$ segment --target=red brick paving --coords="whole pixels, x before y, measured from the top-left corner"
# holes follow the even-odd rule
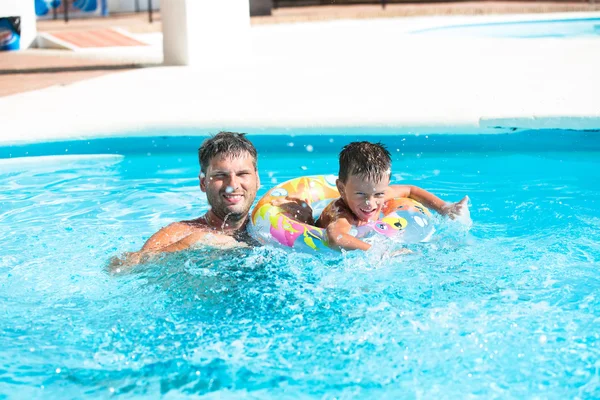
[[[108,71],[98,70],[96,71],[73,71],[60,73],[52,72],[48,73],[0,75],[0,97],[12,95],[29,91],[43,89],[53,86],[65,86],[80,81],[107,75],[116,71]]]
[[[18,52],[2,52],[0,58],[0,97],[19,93],[27,91],[41,89],[56,85],[67,85],[82,80],[117,72],[109,68],[125,68],[129,67],[120,62],[112,60],[102,60],[85,58],[81,56],[74,56],[72,52],[65,52],[49,50],[27,50]]]
[[[49,34],[63,41],[80,48],[110,47],[123,46],[145,46],[146,44],[124,35],[112,29],[95,29],[91,30],[65,31],[53,32]]]

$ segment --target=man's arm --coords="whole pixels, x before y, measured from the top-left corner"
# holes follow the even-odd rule
[[[113,257],[108,265],[110,269],[120,273],[120,267],[133,266],[147,261],[154,256],[162,252],[170,252],[183,250],[190,245],[183,241],[191,234],[191,230],[189,226],[180,222],[175,222],[161,229],[149,238],[139,251],[135,252],[127,252],[118,257]]]
[[[442,215],[446,215],[452,219],[461,214],[468,201],[468,196],[466,196],[457,203],[446,202],[428,191],[412,185],[392,185],[386,193],[386,200],[397,198],[410,198],[419,202],[429,209],[432,209]]]
[[[108,267],[118,272],[119,267],[136,265],[147,261],[158,254],[168,252],[175,252],[185,250],[199,242],[206,242],[207,244],[219,246],[229,246],[237,242],[232,237],[209,231],[191,227],[188,224],[177,222],[164,227],[149,238],[140,251],[124,253],[121,257],[114,257]]]
[[[143,246],[140,252],[172,252],[186,249],[189,246],[184,240],[193,233],[193,229],[187,224],[180,222],[175,222],[161,229],[150,237]]]

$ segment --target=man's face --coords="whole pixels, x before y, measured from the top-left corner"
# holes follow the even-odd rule
[[[345,183],[339,180],[337,182],[338,189],[342,198],[355,216],[360,220],[365,222],[370,221],[374,221],[379,218],[385,199],[385,193],[389,185],[389,178],[383,178],[378,182],[373,182],[357,175],[350,175]]]
[[[258,175],[251,155],[247,153],[237,157],[218,155],[211,159],[206,171],[206,175],[200,177],[201,190],[206,193],[211,210],[215,215],[223,220],[227,218],[233,220],[239,220],[246,217],[256,196],[260,184]]]

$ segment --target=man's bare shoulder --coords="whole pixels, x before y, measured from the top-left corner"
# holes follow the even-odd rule
[[[174,222],[170,224],[163,228],[163,230],[167,230],[171,232],[185,232],[190,233],[209,230],[212,228],[207,224],[205,219],[201,217],[197,219]]]
[[[168,246],[178,242],[187,237],[193,234],[199,234],[208,230],[208,226],[204,223],[201,222],[201,218],[195,220],[175,222],[164,227],[150,237],[142,249],[145,251],[149,250],[158,251]]]

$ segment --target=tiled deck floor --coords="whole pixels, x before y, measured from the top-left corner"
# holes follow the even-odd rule
[[[469,15],[515,13],[530,13],[580,11],[600,11],[600,3],[570,2],[514,2],[474,2],[415,4],[389,4],[385,10],[376,5],[332,6],[287,8],[276,9],[271,17],[252,17],[252,24],[282,23],[344,19],[394,17],[428,15]],[[98,54],[92,56],[63,51],[26,50],[21,52],[1,53],[0,60],[0,97],[57,85],[67,85],[71,83],[115,72],[117,70],[137,67],[128,63],[99,58]],[[155,23],[149,24],[146,13],[118,15],[102,18],[71,20],[67,25],[61,20],[47,20],[38,22],[38,31],[62,34],[66,31],[88,31],[103,30],[114,27],[124,29],[132,33],[161,32],[160,13],[154,13]]]

